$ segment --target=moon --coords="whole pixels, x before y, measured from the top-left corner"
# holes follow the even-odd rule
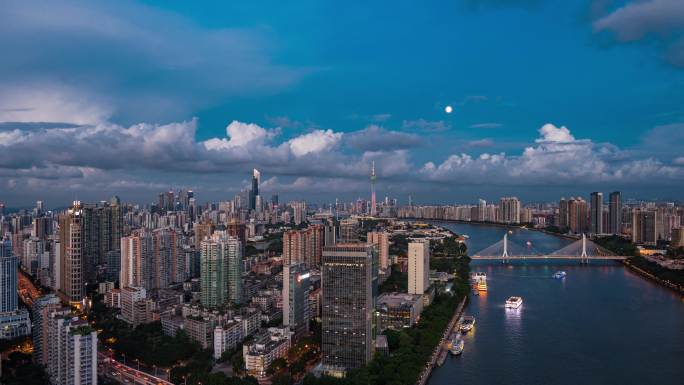
[[[445,111],[448,115],[449,114],[453,112],[453,110],[452,106],[448,105],[445,107]]]

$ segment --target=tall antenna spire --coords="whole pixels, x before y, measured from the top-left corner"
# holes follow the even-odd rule
[[[372,163],[370,179],[371,179],[371,200],[370,215],[372,216],[376,216],[377,212],[376,211],[377,207],[376,200],[376,194],[375,187],[376,177],[375,166],[375,162],[373,159]]]

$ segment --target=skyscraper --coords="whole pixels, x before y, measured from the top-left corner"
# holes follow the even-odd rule
[[[18,309],[18,296],[17,292],[18,280],[17,272],[18,264],[18,259],[13,253],[11,240],[6,236],[0,240],[0,339],[11,339],[30,334],[31,330],[29,315],[25,309]]]
[[[604,234],[603,227],[602,215],[603,211],[603,192],[592,192],[590,196],[590,233],[595,234]]]
[[[49,327],[49,318],[51,314],[61,308],[61,304],[59,298],[53,294],[49,294],[38,298],[34,302],[31,310],[33,326],[32,328],[33,342],[33,362],[43,367],[47,367],[49,360],[49,348],[48,343]]]
[[[622,213],[621,194],[618,190],[609,194],[609,226],[608,231],[612,234],[621,234],[622,220]]]
[[[243,262],[242,260],[244,247],[238,238],[228,237],[227,242],[227,260],[228,258],[227,268],[228,299],[235,304],[241,304],[243,300],[242,283]]]
[[[282,291],[283,311],[283,325],[287,326],[294,331],[296,336],[301,336],[308,333],[309,313],[308,305],[309,282],[310,273],[307,267],[301,263],[284,265],[283,270],[283,287]]]
[[[571,197],[567,204],[568,204],[568,214],[569,224],[568,224],[570,231],[577,234],[584,233],[587,231],[587,221],[588,217],[587,208],[587,202],[583,198],[579,197],[575,198]]]
[[[376,216],[377,214],[377,208],[376,195],[375,186],[376,180],[375,165],[375,161],[372,161],[371,173],[370,177],[371,181],[371,198],[370,215],[372,216]]]
[[[253,173],[251,185],[251,189],[249,193],[249,208],[255,211],[256,207],[257,196],[259,196],[260,173],[257,169],[253,169]]]
[[[153,245],[152,236],[147,230],[142,229],[134,231],[130,236],[121,238],[121,258],[120,287],[143,287],[148,290],[153,289],[153,278],[154,264],[152,256]]]
[[[505,223],[516,224],[520,223],[520,200],[516,197],[504,197],[500,199],[501,213],[501,222]]]
[[[412,242],[408,244],[408,293],[411,294],[423,295],[429,286],[429,276],[430,264],[429,260],[430,256],[430,245],[429,240],[422,240],[420,241]]]
[[[372,355],[372,314],[374,306],[373,273],[373,246],[365,244],[338,244],[324,248],[321,268],[322,280],[322,361],[327,371],[338,374],[368,364]]]
[[[85,295],[84,284],[84,252],[83,213],[80,201],[74,201],[72,207],[65,213],[59,217],[59,229],[61,253],[61,265],[60,269],[61,277],[60,281],[61,285],[61,290],[72,304],[78,304]]]

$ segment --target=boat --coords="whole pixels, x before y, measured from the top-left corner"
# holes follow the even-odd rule
[[[517,309],[518,308],[522,305],[523,301],[522,297],[512,296],[506,301],[505,306],[507,308]]]
[[[562,279],[566,277],[567,275],[568,274],[564,271],[556,271],[558,272],[554,273],[552,277],[556,279]]]
[[[452,355],[460,355],[463,351],[464,346],[464,342],[459,333],[455,333],[453,334],[451,344],[450,351]]]
[[[466,333],[472,329],[475,323],[475,318],[472,316],[463,316],[461,320],[460,327],[460,331],[464,333]]]
[[[487,291],[487,277],[485,273],[483,272],[478,272],[474,274],[474,279],[475,288],[480,291]]]

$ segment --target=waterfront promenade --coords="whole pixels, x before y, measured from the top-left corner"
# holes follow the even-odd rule
[[[445,353],[445,347],[448,339],[453,329],[457,324],[460,318],[467,300],[467,295],[459,304],[452,318],[447,326],[439,343],[434,350],[430,360],[426,365],[423,371],[419,377],[416,385],[425,385],[427,382],[434,367],[438,365],[438,361],[443,353]]]

